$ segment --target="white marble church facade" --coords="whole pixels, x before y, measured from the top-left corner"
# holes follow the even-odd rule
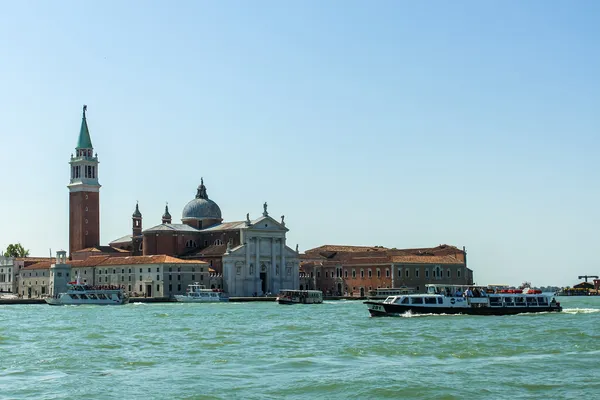
[[[265,206],[265,211],[261,217],[252,221],[247,219],[240,231],[242,244],[233,248],[228,247],[222,258],[223,266],[223,282],[225,291],[231,296],[259,296],[269,293],[276,294],[282,289],[299,289],[299,253],[286,246],[286,234],[288,230],[285,225],[268,216]]]

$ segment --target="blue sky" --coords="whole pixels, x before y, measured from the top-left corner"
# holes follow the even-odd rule
[[[130,232],[132,212],[138,199],[146,228],[159,223],[166,200],[176,221],[203,176],[210,198],[219,203],[226,221],[258,216],[266,200],[272,216],[286,215],[289,245],[303,250],[324,244],[379,245],[391,247],[426,247],[446,243],[466,248],[477,283],[575,284],[579,274],[600,274],[597,255],[600,194],[598,183],[600,132],[600,2],[591,1],[421,1],[313,1],[291,2],[202,1],[8,2],[0,3],[0,177],[2,182],[0,248],[19,241],[39,257],[68,246],[68,161],[76,143],[83,104],[88,104],[88,121],[93,143],[100,159],[101,205],[101,237],[103,244]]]

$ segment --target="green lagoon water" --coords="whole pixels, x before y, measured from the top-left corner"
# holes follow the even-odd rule
[[[333,301],[311,306],[280,306],[275,303],[188,304],[131,304],[121,307],[21,305],[0,306],[0,399],[280,399],[381,399],[385,398],[454,399],[561,399],[600,398],[600,297],[559,297],[566,312],[497,317],[489,316],[420,316],[389,318],[371,318],[361,301]]]

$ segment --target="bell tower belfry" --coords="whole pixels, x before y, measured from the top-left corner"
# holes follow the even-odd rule
[[[87,124],[86,116],[87,106],[84,104],[82,120],[75,156],[72,155],[69,163],[71,168],[69,188],[69,255],[78,250],[99,245],[100,240],[99,199],[99,190],[101,186],[98,181],[98,155],[93,153],[93,148]]]

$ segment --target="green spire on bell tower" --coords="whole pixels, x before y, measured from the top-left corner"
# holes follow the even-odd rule
[[[88,128],[86,119],[86,115],[87,105],[83,105],[83,113],[81,126],[80,130],[79,137],[76,149],[91,149],[93,148]]]

